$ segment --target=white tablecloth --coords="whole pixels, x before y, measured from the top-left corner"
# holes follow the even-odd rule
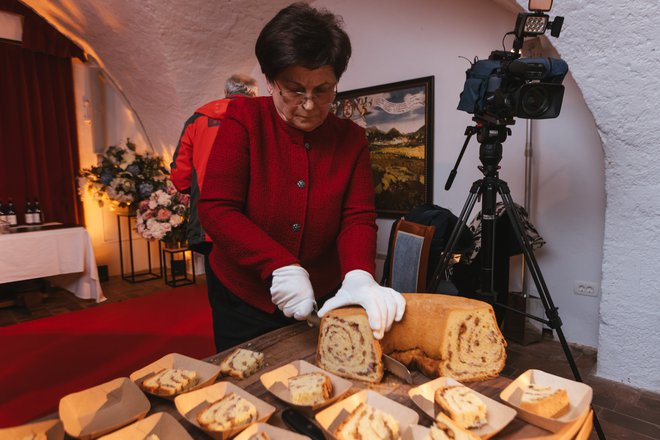
[[[105,300],[99,281],[98,272],[90,238],[83,226],[57,229],[16,233],[0,235],[0,283],[4,283],[37,278],[47,278],[55,284],[73,293],[78,297],[84,299],[95,299],[98,303]]]

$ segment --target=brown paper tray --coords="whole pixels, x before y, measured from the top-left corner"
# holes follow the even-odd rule
[[[487,408],[487,424],[479,428],[471,429],[471,431],[480,437],[485,440],[493,436],[499,432],[505,427],[515,418],[516,414],[515,410],[492,399],[474,390],[470,390],[483,401]],[[417,387],[410,389],[408,394],[414,403],[425,413],[434,420],[441,408],[434,400],[435,391],[442,386],[458,386],[462,384],[451,378],[441,377]]]
[[[144,417],[150,409],[149,401],[139,388],[128,378],[119,378],[85,390],[67,395],[60,400],[59,407],[59,414],[64,426],[66,433],[73,437],[88,440],[103,435]]]
[[[535,425],[552,432],[558,432],[568,425],[574,424],[588,409],[591,404],[593,392],[592,388],[585,384],[550,374],[540,370],[530,369],[511,382],[500,394],[500,398],[518,412],[518,416],[529,423]],[[549,418],[538,416],[519,407],[523,388],[530,383],[535,383],[546,386],[566,389],[569,398],[570,408],[568,413],[558,418]]]
[[[265,388],[279,399],[292,406],[304,409],[309,409],[315,411],[336,401],[345,395],[353,385],[351,381],[342,378],[324,370],[303,360],[298,360],[261,375],[260,380]],[[313,372],[320,372],[325,374],[331,379],[333,390],[330,398],[324,402],[311,406],[303,406],[294,404],[291,399],[291,395],[287,384],[289,378],[302,374]]]
[[[224,431],[211,431],[200,426],[196,418],[197,414],[210,404],[220,399],[228,393],[233,392],[254,404],[257,410],[257,422],[266,422],[275,411],[275,407],[267,403],[229,382],[217,382],[219,383],[177,396],[174,400],[175,405],[180,414],[189,422],[203,431],[216,440],[225,440],[235,435],[248,426],[244,426]]]
[[[243,430],[240,434],[233,439],[236,440],[249,440],[250,436],[262,432],[266,433],[271,440],[306,440],[309,438],[303,435],[297,434],[293,432],[264,423],[256,423]]]
[[[198,382],[193,386],[183,391],[184,393],[199,389],[214,383],[220,372],[219,366],[192,358],[178,353],[171,353],[148,365],[141,369],[134,372],[129,376],[131,380],[141,387],[142,382],[161,370],[173,368],[180,369],[192,370],[196,372],[198,376]],[[171,400],[175,398],[177,394],[171,395],[158,394],[142,389],[146,393]]]
[[[192,440],[192,438],[182,426],[170,415],[166,413],[160,412],[143,419],[112,433],[102,437],[98,440],[128,440],[143,439],[152,434],[156,434],[160,440]]]
[[[45,434],[47,440],[64,440],[64,431],[62,423],[59,419],[54,419],[41,422],[33,423],[7,428],[0,429],[0,439],[20,439],[32,435]]]
[[[381,410],[389,414],[399,422],[400,426],[400,432],[403,433],[409,426],[417,423],[419,418],[417,412],[378,393],[371,390],[364,390],[336,403],[316,414],[315,418],[326,432],[335,440],[334,432],[342,422],[359,404],[364,402],[373,407]]]

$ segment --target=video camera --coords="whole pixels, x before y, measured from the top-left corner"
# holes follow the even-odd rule
[[[556,118],[560,113],[565,87],[561,84],[568,70],[568,64],[561,59],[547,58],[520,58],[525,37],[542,35],[550,28],[552,36],[559,37],[564,17],[556,17],[551,23],[546,13],[552,8],[552,0],[530,0],[528,9],[533,12],[518,14],[515,30],[506,34],[515,34],[513,50],[509,51],[500,50],[492,52],[487,60],[476,60],[466,72],[466,80],[460,98],[458,109],[475,115],[474,119],[488,122],[498,125],[510,125],[515,123],[513,118],[540,119]]]

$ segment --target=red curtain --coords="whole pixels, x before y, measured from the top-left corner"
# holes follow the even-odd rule
[[[13,199],[20,223],[24,223],[23,213],[28,199],[38,198],[44,215],[44,221],[56,221],[68,224],[82,224],[81,204],[77,195],[76,176],[80,167],[79,162],[71,57],[81,55],[80,49],[58,33],[56,38],[51,27],[42,19],[19,3],[14,2],[16,12],[25,14],[24,29],[24,45],[0,41],[0,203],[6,204],[9,198]],[[7,1],[1,0],[0,9],[11,10]]]

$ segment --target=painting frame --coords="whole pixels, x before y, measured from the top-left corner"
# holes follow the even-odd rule
[[[400,218],[416,207],[425,203],[432,203],[433,191],[434,107],[434,75],[351,90],[338,92],[330,111],[340,118],[351,119],[366,129],[372,166],[376,196],[376,211],[378,216],[384,218]]]

